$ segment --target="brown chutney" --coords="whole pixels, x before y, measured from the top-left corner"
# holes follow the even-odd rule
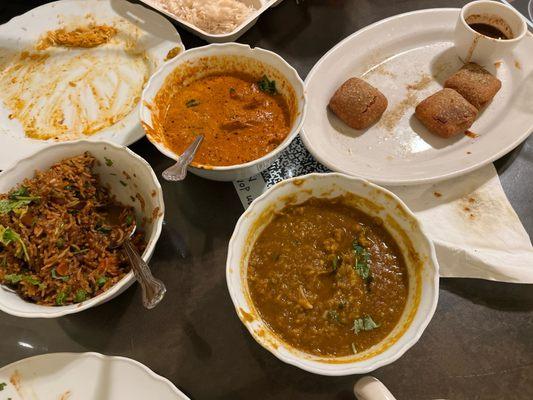
[[[247,277],[250,296],[256,310],[262,319],[280,339],[299,350],[319,356],[341,357],[364,351],[383,340],[396,326],[405,307],[408,293],[408,274],[404,259],[396,242],[380,221],[346,203],[343,196],[331,199],[312,198],[298,205],[289,205],[279,211],[261,233],[253,246],[249,259]]]

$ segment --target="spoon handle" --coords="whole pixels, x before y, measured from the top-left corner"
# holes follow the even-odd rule
[[[159,279],[154,278],[147,263],[143,260],[130,240],[125,240],[123,247],[130,261],[135,276],[142,288],[143,304],[147,309],[152,309],[162,300],[166,292],[166,287]]]
[[[173,166],[170,167],[163,171],[162,175],[165,180],[172,181],[180,181],[185,179],[187,172],[187,168],[193,160],[197,150],[204,139],[204,135],[198,135],[194,140],[190,146],[186,149]]]

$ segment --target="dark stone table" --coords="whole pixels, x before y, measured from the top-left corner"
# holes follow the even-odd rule
[[[143,310],[139,288],[135,285],[115,300],[79,314],[53,320],[28,320],[0,314],[0,366],[33,355],[51,352],[81,352],[92,351],[135,358],[169,379],[193,399],[353,399],[352,387],[358,376],[333,378],[314,375],[284,364],[257,344],[238,320],[226,288],[225,265],[227,244],[235,224],[243,209],[232,184],[212,182],[190,175],[185,182],[177,184],[162,182],[167,209],[164,229],[151,263],[154,273],[166,282],[169,291],[163,302],[153,311]],[[398,361],[372,373],[387,385],[398,400],[455,399],[496,399],[533,400],[533,287],[526,285],[507,284],[468,279],[442,279],[439,306],[431,323],[419,342]],[[423,8],[461,6],[466,2],[437,0],[299,0],[285,0],[281,5],[265,13],[255,26],[238,41],[273,50],[283,56],[305,76],[317,60],[338,41],[368,24],[396,14]],[[505,191],[529,233],[533,234],[533,137],[497,163]],[[171,163],[144,139],[131,148],[149,161],[158,175]],[[43,2],[18,0],[0,2],[1,23]],[[202,45],[202,41],[179,28],[186,48]]]

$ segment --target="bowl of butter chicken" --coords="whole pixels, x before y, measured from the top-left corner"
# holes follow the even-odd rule
[[[230,240],[227,264],[227,283],[237,313],[256,341],[283,361],[314,373],[325,375],[344,375],[366,373],[395,360],[417,341],[433,315],[438,299],[438,266],[433,245],[412,213],[401,200],[390,192],[366,181],[337,173],[331,174],[312,174],[284,181],[276,185],[252,203],[240,219]]]
[[[231,43],[205,46],[187,51],[163,65],[151,78],[142,95],[141,120],[149,139],[163,154],[175,159],[201,134],[204,138],[190,167],[191,172],[209,179],[226,181],[245,178],[256,174],[267,168],[288,145],[301,128],[305,109],[304,84],[294,69],[279,56],[269,51],[240,44]]]

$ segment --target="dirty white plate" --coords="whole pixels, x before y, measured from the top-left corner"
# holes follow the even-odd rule
[[[373,24],[353,34],[331,49],[314,67],[306,79],[308,111],[301,136],[306,146],[318,161],[333,170],[364,178],[380,184],[391,185],[426,183],[464,174],[495,160],[509,152],[524,140],[533,130],[533,36],[529,33],[515,50],[496,65],[484,66],[502,81],[502,88],[490,105],[482,112],[471,128],[472,136],[461,135],[450,139],[440,138],[427,131],[413,115],[416,104],[441,88],[444,80],[462,66],[453,49],[453,33],[460,9],[429,9],[398,15]],[[357,131],[348,127],[328,110],[327,105],[334,92],[344,81],[353,76],[362,77],[385,94],[389,103],[387,110],[378,123],[365,131]]]
[[[95,353],[53,353],[27,358],[4,367],[0,369],[0,384],[6,384],[0,395],[1,399],[24,400],[113,400],[117,399],[140,400],[154,399],[161,400],[187,400],[189,399],[168,380],[156,374],[146,366],[134,360],[122,357],[113,357]]]
[[[164,60],[170,50],[178,47],[183,50],[179,34],[168,20],[156,12],[137,4],[132,4],[124,0],[62,0],[38,7],[0,26],[0,169],[4,169],[14,162],[54,142],[50,140],[31,139],[26,136],[19,116],[13,118],[14,105],[9,100],[19,98],[24,102],[22,108],[33,107],[30,114],[39,120],[36,126],[47,127],[43,132],[51,132],[52,121],[63,121],[69,132],[75,127],[73,115],[79,115],[74,104],[81,104],[88,121],[104,121],[104,113],[110,116],[111,125],[105,124],[96,126],[94,135],[80,137],[97,140],[110,140],[118,144],[129,145],[142,137],[144,132],[140,125],[138,114],[138,106],[143,84]],[[92,23],[115,25],[119,32],[112,40],[116,42],[89,49],[54,47],[39,51],[35,50],[35,45],[45,32],[63,27],[69,30]],[[11,73],[6,66],[22,52],[26,50],[33,54],[48,55],[41,66],[38,62],[31,64],[24,62],[24,68]],[[132,46],[127,55],[124,49],[128,41]],[[102,107],[94,107],[96,97],[100,99]],[[38,97],[38,102],[32,103]]]

